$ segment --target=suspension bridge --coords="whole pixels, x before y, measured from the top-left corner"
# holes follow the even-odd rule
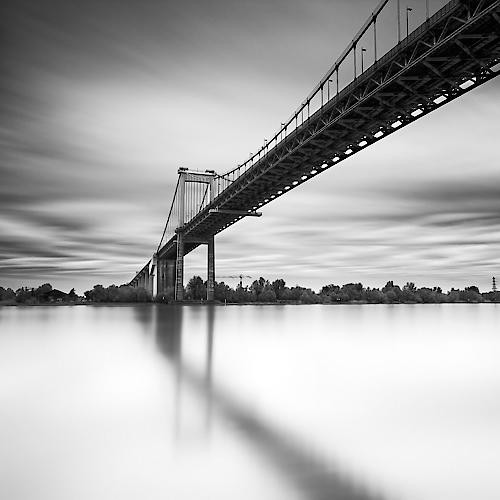
[[[154,294],[172,294],[177,301],[184,299],[184,256],[201,245],[207,245],[207,300],[214,300],[215,272],[215,255],[214,236],[245,217],[259,217],[261,207],[369,146],[490,80],[500,73],[500,0],[452,0],[434,11],[430,0],[419,0],[421,23],[411,32],[409,28],[409,14],[415,8],[402,8],[400,0],[382,0],[346,48],[312,91],[274,135],[243,163],[222,174],[211,171],[202,172],[179,168],[177,184],[161,240],[152,257],[128,284],[137,287],[144,287]],[[390,49],[380,56],[381,48],[389,42]]]

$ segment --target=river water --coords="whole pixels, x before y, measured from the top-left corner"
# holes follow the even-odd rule
[[[150,305],[0,308],[0,498],[8,500],[167,500],[292,500],[296,499],[499,500],[500,490],[500,306],[491,304],[298,306],[166,306]]]

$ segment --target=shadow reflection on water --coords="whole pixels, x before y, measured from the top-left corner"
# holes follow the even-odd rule
[[[247,408],[213,383],[214,324],[216,312],[216,306],[206,306],[207,343],[204,375],[199,374],[182,361],[183,317],[185,307],[163,307],[159,306],[154,308],[153,322],[157,346],[160,351],[173,366],[176,373],[176,433],[180,424],[180,408],[182,389],[187,388],[204,400],[206,431],[210,432],[212,418],[220,418],[229,421],[257,450],[262,457],[291,483],[308,499],[315,500],[382,500],[383,496],[371,492],[358,481],[340,474],[334,465],[314,455],[309,448],[283,432]],[[148,315],[141,315],[141,321],[146,319]]]

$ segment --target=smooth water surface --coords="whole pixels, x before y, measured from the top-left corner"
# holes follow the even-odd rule
[[[11,500],[121,500],[134,499],[253,500],[336,499],[459,500],[500,498],[500,307],[492,304],[448,305],[277,306],[165,306],[157,305],[0,308],[0,498]]]

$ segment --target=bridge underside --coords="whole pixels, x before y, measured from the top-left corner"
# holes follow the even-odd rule
[[[438,13],[411,34],[306,121],[217,197],[212,204],[216,207],[243,212],[257,209],[273,200],[332,166],[496,76],[498,71],[491,71],[492,66],[500,62],[500,9],[497,2],[489,2],[490,8],[484,7],[480,15],[473,17],[465,2],[449,3],[450,8]],[[241,218],[209,213],[208,207],[190,221],[184,229],[185,233],[199,235],[216,234]],[[481,2],[468,2],[473,6]]]
[[[179,240],[185,255],[246,215],[255,215],[256,210],[354,154],[493,78],[499,73],[500,53],[500,8],[498,0],[455,0],[450,2],[313,114],[301,123],[301,117],[297,114],[298,127],[227,187],[204,209],[183,226],[158,252],[158,261],[179,260]]]

